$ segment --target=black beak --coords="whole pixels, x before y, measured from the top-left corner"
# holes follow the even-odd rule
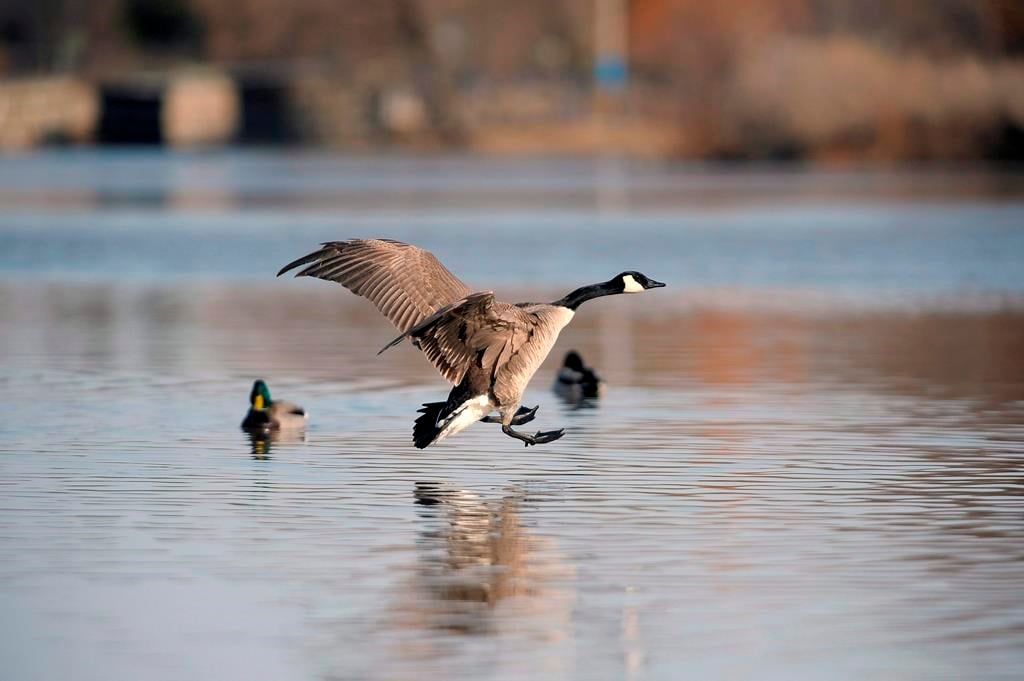
[[[664,287],[667,285],[664,283],[649,279],[647,284],[644,288],[648,289]]]

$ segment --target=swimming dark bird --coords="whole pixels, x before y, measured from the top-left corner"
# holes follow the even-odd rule
[[[381,352],[408,338],[454,387],[445,402],[424,403],[414,427],[414,445],[421,449],[454,434],[479,421],[500,423],[505,434],[529,445],[551,442],[564,435],[564,429],[526,434],[511,428],[534,419],[536,409],[519,408],[525,387],[552,348],[562,328],[570,322],[580,304],[597,297],[627,293],[638,293],[665,285],[635,271],[625,271],[607,281],[579,288],[551,303],[505,303],[496,300],[492,291],[473,292],[426,250],[389,239],[353,240],[322,243],[322,248],[286,265],[278,275],[303,266],[296,276],[310,276],[339,283],[355,293],[369,299],[402,333]]]
[[[564,359],[562,368],[558,372],[553,388],[554,392],[566,402],[579,403],[586,399],[596,399],[603,393],[604,383],[597,373],[591,368],[585,365],[581,356],[573,350],[567,353]]]
[[[294,429],[304,427],[307,419],[307,414],[303,408],[293,403],[279,400],[272,400],[269,389],[263,380],[259,379],[254,382],[250,395],[250,408],[241,425],[244,430],[267,430]]]

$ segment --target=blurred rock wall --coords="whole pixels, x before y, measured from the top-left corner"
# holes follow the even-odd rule
[[[162,92],[161,119],[163,138],[168,145],[179,147],[204,146],[224,144],[233,140],[237,130],[240,111],[240,104],[235,81],[225,74],[214,72],[183,73],[170,79]]]
[[[43,77],[0,82],[0,149],[22,149],[44,144],[79,143],[89,140],[95,128],[99,109],[97,91],[85,81],[70,77]]]
[[[627,0],[628,88],[607,97],[594,90],[595,0],[519,0],[514,4],[479,0],[183,0],[0,0],[0,77],[62,73],[81,83],[133,80],[155,72],[163,79],[204,66],[231,80],[202,79],[167,87],[161,140],[176,144],[292,143],[349,148],[407,147],[472,148],[505,153],[608,152],[693,158],[923,159],[1024,158],[1021,81],[1024,76],[1024,3],[1001,0],[763,0]],[[0,145],[19,146],[48,139],[91,140],[85,123],[54,125],[55,112],[41,112],[33,104],[14,104],[17,120]],[[19,89],[8,101],[36,100]]]

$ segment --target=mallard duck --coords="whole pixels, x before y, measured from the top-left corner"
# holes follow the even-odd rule
[[[557,375],[553,389],[556,394],[564,400],[575,403],[581,402],[582,400],[598,398],[603,393],[604,383],[598,374],[591,368],[585,365],[580,355],[575,351],[569,351],[564,358],[563,365]]]
[[[503,432],[528,446],[551,442],[563,436],[564,429],[526,434],[510,427],[531,421],[537,410],[520,407],[525,388],[581,304],[603,296],[640,293],[665,286],[637,271],[624,271],[609,280],[578,288],[552,303],[513,303],[499,302],[491,291],[474,292],[446,268],[431,253],[415,246],[388,239],[354,240],[325,242],[320,249],[286,265],[277,275],[299,268],[296,277],[312,277],[340,283],[354,293],[369,299],[402,333],[381,352],[408,338],[454,387],[445,402],[425,403],[413,428],[414,445],[422,449],[481,421],[501,424]]]
[[[293,403],[285,401],[274,401],[266,384],[261,378],[254,382],[250,395],[250,408],[241,426],[245,430],[270,430],[303,428],[308,416],[303,408]]]

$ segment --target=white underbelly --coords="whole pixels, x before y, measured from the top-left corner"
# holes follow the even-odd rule
[[[492,412],[495,408],[487,395],[481,395],[466,401],[447,417],[446,421],[441,428],[438,436],[434,439],[434,443],[438,442],[467,428]]]

